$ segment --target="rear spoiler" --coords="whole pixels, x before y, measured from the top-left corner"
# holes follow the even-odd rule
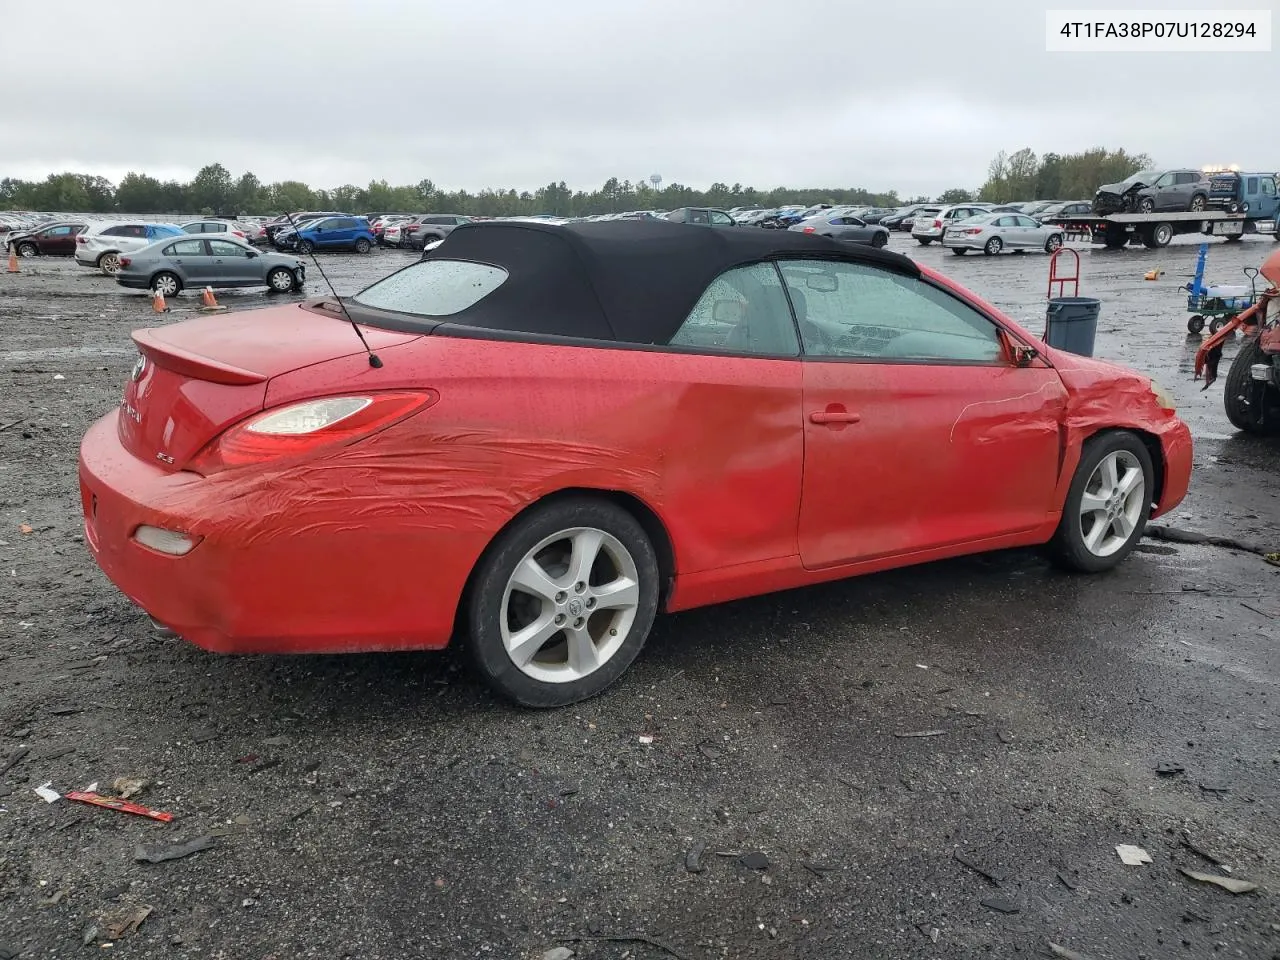
[[[135,330],[131,335],[140,352],[159,366],[185,376],[227,385],[247,385],[264,382],[268,379],[266,375],[227,364],[182,350],[159,340],[151,329]]]

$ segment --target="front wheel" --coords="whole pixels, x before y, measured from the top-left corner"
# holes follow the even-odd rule
[[[37,256],[39,252],[37,246],[33,243],[27,242],[23,242],[18,245],[16,253],[23,258],[29,258]]]
[[[285,293],[293,291],[297,285],[297,280],[293,272],[283,267],[272,268],[267,277],[267,282],[270,289],[276,292]]]
[[[522,706],[544,708],[565,706],[596,695],[616,681],[636,657],[645,642],[657,609],[659,573],[655,551],[641,525],[625,509],[605,500],[575,497],[537,507],[517,519],[486,551],[467,590],[468,649],[477,668],[494,689]]]
[[[1076,572],[1097,573],[1113,568],[1123,560],[1142,537],[1149,517],[1154,490],[1154,471],[1150,454],[1141,439],[1130,431],[1116,430],[1096,435],[1085,442],[1074,477],[1066,497],[1058,528],[1048,546],[1051,556],[1060,566]]]
[[[1259,341],[1255,338],[1242,343],[1224,381],[1224,406],[1228,420],[1238,429],[1250,434],[1267,436],[1280,434],[1280,391],[1270,384],[1253,380],[1252,367],[1257,364],[1269,364],[1275,361],[1262,350]]]
[[[1155,207],[1155,202],[1153,198],[1149,197],[1144,197],[1139,200],[1138,207],[1139,212],[1144,213],[1150,213],[1154,211]]]
[[[1194,334],[1199,334],[1204,330],[1206,323],[1205,316],[1197,314],[1190,317],[1187,322],[1187,328],[1189,333]]]
[[[993,237],[988,240],[984,246],[983,251],[985,255],[996,255],[1000,253],[1003,247],[1002,240],[998,237]]]
[[[1219,316],[1212,319],[1209,323],[1209,330],[1211,334],[1218,332],[1231,318],[1223,316]]]
[[[368,253],[372,246],[366,238],[358,238],[355,243],[355,252],[362,254]]]
[[[1051,254],[1058,250],[1063,245],[1063,237],[1059,234],[1053,234],[1047,239],[1045,246],[1045,252]]]

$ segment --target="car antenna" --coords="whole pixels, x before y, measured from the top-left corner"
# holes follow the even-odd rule
[[[344,303],[318,261],[313,248],[310,252],[310,256],[317,270],[321,275],[339,306],[344,316],[350,324],[359,339],[367,354],[369,366],[376,369],[383,366],[382,360],[371,350],[361,329],[349,312]],[[286,212],[285,216],[295,233],[300,238],[298,227],[290,213]]]

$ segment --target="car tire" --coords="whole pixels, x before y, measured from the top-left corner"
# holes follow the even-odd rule
[[[1224,236],[1224,240],[1228,243],[1233,243],[1240,242],[1244,239],[1242,234],[1235,234],[1233,235],[1228,235]]]
[[[1137,207],[1139,213],[1152,213],[1155,209],[1155,203],[1154,198],[1148,197],[1143,197],[1139,199]]]
[[[475,667],[495,691],[521,705],[538,708],[563,707],[599,694],[619,678],[643,647],[658,608],[659,569],[654,548],[638,521],[624,509],[604,499],[572,496],[532,508],[509,525],[489,546],[474,572],[466,593],[467,647]],[[606,594],[594,592],[593,580],[605,580],[595,588],[630,581],[627,603],[612,607],[597,605]],[[518,646],[520,634],[542,624],[526,644],[519,665],[509,650]],[[574,581],[570,570],[589,556],[597,561]],[[546,589],[540,593],[517,587],[517,577]],[[582,547],[581,559],[572,554]]]
[[[1000,253],[1003,248],[1003,241],[998,237],[992,237],[986,243],[983,248],[984,255],[992,256]]]
[[[360,238],[356,240],[354,248],[356,253],[361,254],[366,254],[370,251],[371,246],[368,240],[364,238]]]
[[[871,242],[871,246],[878,249],[886,246],[889,240],[888,231],[882,232],[877,231],[873,236]]]
[[[266,276],[267,285],[272,292],[279,293],[286,293],[293,292],[299,285],[295,273],[287,268],[283,267],[274,267]]]
[[[1257,388],[1252,377],[1251,366],[1271,360],[1264,352],[1256,338],[1252,338],[1241,344],[1226,377],[1224,384],[1224,407],[1228,419],[1233,426],[1246,433],[1262,436],[1272,436],[1280,434],[1280,392],[1269,384],[1264,391]],[[1260,393],[1265,403],[1268,399],[1276,410],[1276,416],[1264,419],[1264,411],[1256,408],[1251,400]]]
[[[314,250],[314,244],[308,240],[302,240],[297,245],[297,252],[302,255],[310,255]]]
[[[18,256],[25,258],[29,258],[37,256],[39,252],[38,248],[35,243],[27,242],[22,242],[17,245],[16,252]]]
[[[951,248],[952,255],[963,256],[969,252],[967,248]]]
[[[1219,316],[1212,319],[1209,323],[1209,332],[1212,334],[1216,333],[1228,322],[1230,318],[1223,316]]]
[[[1085,440],[1078,466],[1066,496],[1058,528],[1047,546],[1051,557],[1058,566],[1074,572],[1096,573],[1115,568],[1132,550],[1144,534],[1154,495],[1154,468],[1145,443],[1134,433],[1124,430],[1109,430]],[[1138,484],[1126,491],[1123,486],[1126,482]],[[1129,480],[1135,470],[1140,474],[1136,481]]]
[[[1044,248],[1046,253],[1052,254],[1062,247],[1063,243],[1063,236],[1060,234],[1052,234],[1047,240]]]
[[[1173,238],[1174,232],[1171,224],[1162,222],[1153,225],[1145,231],[1142,238],[1144,245],[1150,249],[1158,249],[1167,246]]]
[[[1199,334],[1204,330],[1206,323],[1206,318],[1202,315],[1197,314],[1190,317],[1187,322],[1187,328],[1189,333],[1194,334]]]
[[[157,293],[166,298],[176,296],[182,289],[182,284],[180,278],[172,272],[164,271],[153,276],[150,285],[153,293]]]
[[[923,246],[927,246],[931,244],[933,238],[916,237],[918,243]]]
[[[1192,212],[1201,212],[1205,210],[1207,205],[1207,197],[1203,194],[1195,194],[1191,200],[1188,210]]]

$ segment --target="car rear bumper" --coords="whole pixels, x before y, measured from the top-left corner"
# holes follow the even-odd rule
[[[80,265],[89,267],[93,267],[97,265],[97,259],[99,255],[97,252],[91,253],[84,253],[77,249],[75,256],[75,262]]]
[[[118,285],[128,288],[135,289],[146,289],[150,286],[148,277],[138,274],[127,274],[120,272],[115,275],[115,279]]]
[[[267,483],[261,475],[225,474],[207,479],[191,472],[169,473],[126,452],[117,436],[118,410],[93,424],[81,444],[79,474],[86,545],[107,577],[158,624],[204,649],[224,653],[329,653],[440,648],[448,644],[463,584],[489,537],[482,531],[460,531],[443,520],[434,524],[418,510],[407,510],[394,482],[385,499],[352,496],[351,490],[369,490],[368,463],[348,474],[329,466],[321,488],[336,491],[332,499],[317,494],[313,475],[302,478],[284,471]],[[140,524],[187,534],[199,542],[184,556],[167,555],[142,545],[134,537]]]

